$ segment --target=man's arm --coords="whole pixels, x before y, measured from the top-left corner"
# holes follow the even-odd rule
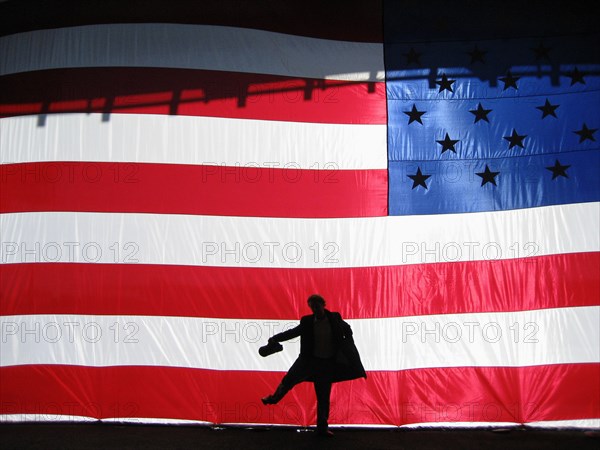
[[[281,342],[286,341],[292,339],[301,335],[301,325],[299,325],[294,328],[277,334],[269,338],[269,342],[275,341],[276,342]]]

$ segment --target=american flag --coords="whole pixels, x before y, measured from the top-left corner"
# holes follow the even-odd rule
[[[196,13],[177,4],[163,17],[159,2],[148,2],[146,15],[118,8],[104,15],[102,2],[73,19],[55,15],[35,25],[18,19],[0,40],[1,261],[0,417],[4,420],[76,420],[307,425],[315,421],[314,393],[308,383],[297,387],[276,407],[264,407],[259,399],[272,391],[297,355],[299,342],[286,343],[284,352],[262,359],[256,351],[271,335],[293,326],[308,310],[305,298],[317,292],[350,323],[369,378],[334,385],[330,424],[380,426],[534,424],[545,426],[600,426],[600,151],[600,85],[597,34],[525,32],[493,33],[466,21],[454,35],[452,16],[425,24],[397,3],[318,6],[318,2],[240,4],[224,0]],[[8,2],[2,7],[6,17],[20,17]]]

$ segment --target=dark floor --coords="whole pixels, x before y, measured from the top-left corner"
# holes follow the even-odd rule
[[[217,429],[195,426],[159,426],[96,424],[18,424],[2,423],[0,427],[0,446],[3,450],[14,449],[145,449],[243,449],[247,450],[276,448],[281,449],[409,449],[413,450],[424,449],[463,449],[505,450],[510,449],[553,449],[600,450],[600,431],[562,430],[514,429],[495,431],[489,429],[437,429],[433,430],[415,429],[359,429],[337,428],[333,438],[318,438],[313,432],[286,428],[231,428]]]

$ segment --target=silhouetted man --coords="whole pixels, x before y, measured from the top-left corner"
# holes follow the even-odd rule
[[[282,380],[274,393],[261,399],[264,404],[275,404],[281,400],[287,392],[297,384],[304,381],[313,381],[317,400],[317,433],[326,436],[334,435],[328,429],[328,423],[331,387],[333,382],[355,379],[366,376],[357,350],[354,345],[351,328],[341,317],[340,313],[328,311],[325,307],[325,300],[319,295],[311,295],[308,299],[308,304],[314,314],[301,317],[299,326],[276,335],[269,339],[269,343],[286,341],[301,336],[301,347],[299,356]]]

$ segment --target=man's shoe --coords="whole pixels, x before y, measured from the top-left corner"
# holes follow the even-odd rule
[[[274,394],[263,397],[261,400],[264,405],[273,405],[278,403],[285,395],[289,390],[290,389],[286,387],[282,384],[280,384],[275,391]]]
[[[317,429],[316,434],[317,436],[322,437],[327,437],[329,438],[334,437],[334,433],[331,431],[327,429]]]
[[[264,405],[270,405],[275,404],[277,403],[274,398],[273,395],[269,395],[267,396],[262,398],[261,400]]]

